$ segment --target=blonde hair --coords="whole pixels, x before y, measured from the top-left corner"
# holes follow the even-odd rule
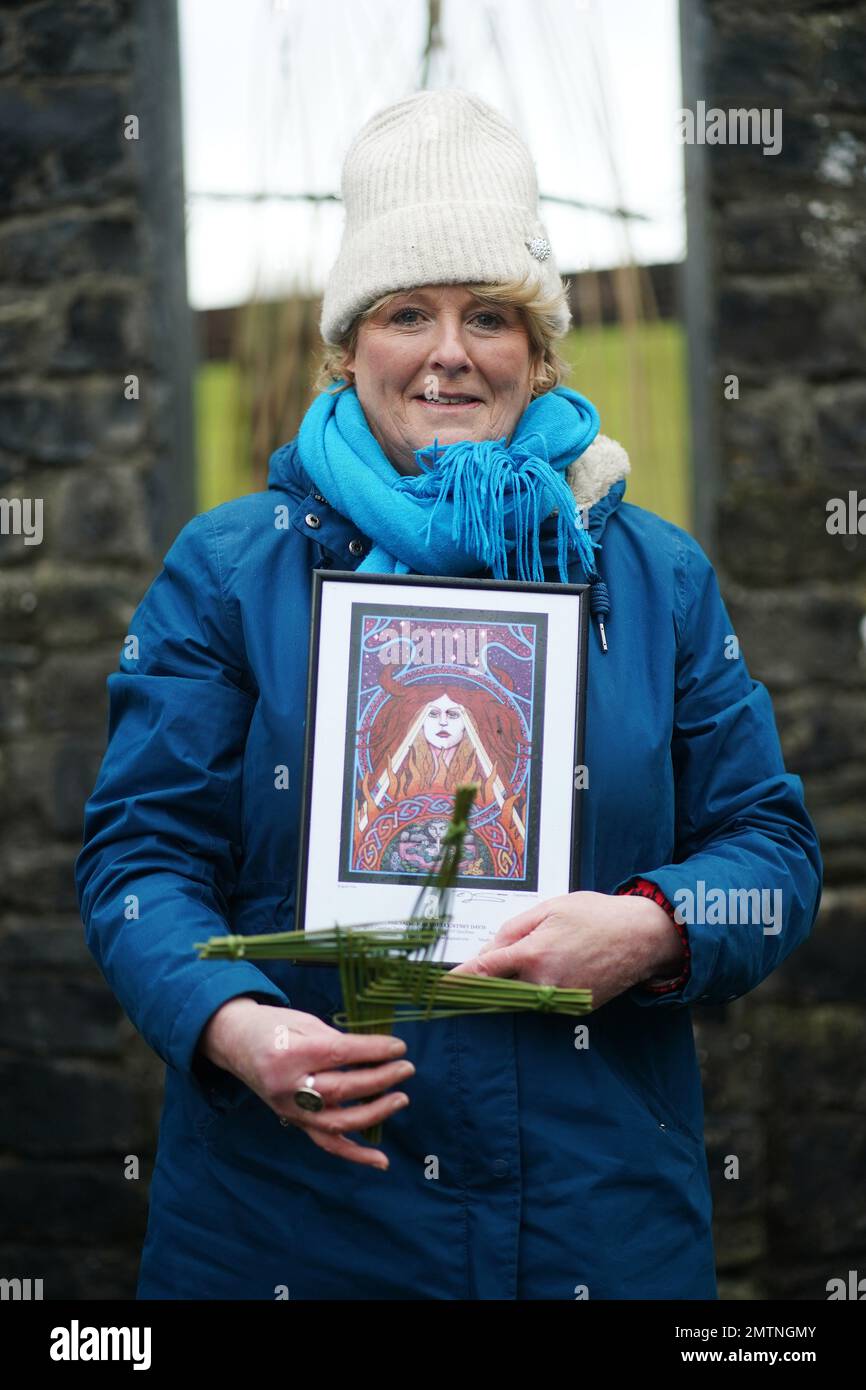
[[[561,282],[559,291],[546,295],[528,275],[523,278],[494,283],[468,284],[463,287],[484,303],[512,306],[519,310],[529,338],[531,355],[537,364],[531,392],[533,398],[562,385],[572,368],[556,351],[555,343],[562,335],[557,326],[557,310],[568,296],[569,282]],[[360,326],[405,290],[396,290],[380,297],[353,320],[351,326],[336,345],[327,345],[315,375],[314,388],[320,392],[327,390],[336,395],[353,383],[353,375],[344,365],[346,360],[355,354]]]

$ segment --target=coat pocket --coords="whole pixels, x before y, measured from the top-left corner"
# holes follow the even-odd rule
[[[656,1128],[663,1128],[676,1133],[703,1151],[705,1147],[704,1136],[698,1133],[691,1123],[644,1072],[631,1071],[620,1056],[611,1056],[610,1051],[604,1051],[603,1060],[616,1080],[648,1118],[652,1120]]]

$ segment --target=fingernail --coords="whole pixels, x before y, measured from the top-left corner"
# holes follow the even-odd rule
[[[415,1067],[412,1063],[407,1061],[401,1065],[401,1075],[407,1076],[415,1073]]]
[[[395,1097],[394,1104],[394,1109],[398,1109],[403,1107],[409,1103],[409,1097],[405,1095],[399,1095]]]
[[[390,1050],[390,1054],[394,1056],[402,1055],[406,1049],[406,1044],[401,1040],[395,1040],[391,1045]]]

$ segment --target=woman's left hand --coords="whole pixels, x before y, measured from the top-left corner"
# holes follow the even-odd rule
[[[649,898],[580,891],[546,900],[507,921],[477,956],[453,968],[452,974],[504,977],[564,988],[586,988],[592,990],[594,1009],[648,977],[676,975],[681,967],[682,944],[674,924],[665,910]]]

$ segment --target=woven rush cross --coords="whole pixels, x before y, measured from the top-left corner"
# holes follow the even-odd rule
[[[257,935],[229,935],[194,944],[201,959],[287,959],[297,963],[323,963],[338,966],[344,1008],[333,1016],[333,1025],[357,1033],[391,1033],[397,1021],[432,1020],[466,1014],[520,1011],[584,1014],[592,1009],[592,992],[587,989],[562,989],[517,980],[452,974],[436,955],[446,941],[455,884],[477,783],[457,787],[452,815],[442,841],[442,853],[436,868],[427,875],[409,917],[394,925],[375,922],[341,925],[319,930]],[[382,1136],[380,1124],[363,1133],[374,1144]]]

